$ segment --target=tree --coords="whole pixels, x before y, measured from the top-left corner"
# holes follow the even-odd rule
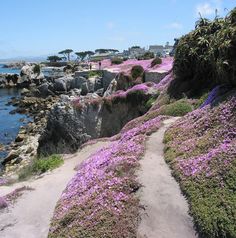
[[[101,53],[99,54],[106,53],[113,53],[120,52],[118,50],[114,49],[98,49],[94,51],[97,53]]]
[[[118,53],[120,51],[116,49],[108,49],[108,51],[114,53]]]
[[[58,56],[54,55],[52,56],[48,56],[47,60],[51,62],[57,62],[62,60],[62,58]]]
[[[132,46],[131,49],[140,49],[142,47],[138,46]]]
[[[75,54],[76,54],[78,59],[81,61],[82,61],[87,57],[91,57],[89,56],[94,55],[94,52],[90,51],[85,51],[83,52],[75,52]]]
[[[95,52],[100,54],[104,53],[108,53],[109,52],[108,49],[96,49]]]
[[[58,54],[61,54],[65,56],[63,57],[66,57],[69,62],[70,60],[70,54],[74,51],[71,49],[66,49],[64,50],[59,52]]]

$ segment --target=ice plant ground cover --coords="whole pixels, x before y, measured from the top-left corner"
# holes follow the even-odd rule
[[[134,193],[140,186],[136,180],[135,171],[139,166],[139,161],[144,154],[145,142],[147,135],[157,130],[161,125],[161,123],[166,117],[161,116],[147,121],[143,123],[138,123],[131,129],[121,131],[119,139],[112,141],[108,147],[103,148],[91,156],[79,167],[75,176],[69,183],[57,205],[52,222],[49,234],[49,238],[68,237],[108,237],[125,237],[127,238],[136,237],[136,229],[138,222],[138,200]]]
[[[167,58],[162,58],[162,62],[160,65],[156,65],[153,67],[151,67],[151,64],[153,60],[154,59],[146,60],[129,59],[118,65],[112,65],[110,60],[105,60],[101,61],[101,68],[105,70],[108,70],[119,73],[121,72],[128,73],[130,72],[133,66],[138,65],[142,66],[145,71],[160,72],[160,73],[164,72],[168,72],[172,69],[173,63],[173,57],[165,57]],[[98,64],[94,67],[98,68]]]
[[[87,105],[90,104],[96,106],[97,106],[103,103],[112,105],[112,103],[124,101],[139,100],[141,101],[144,96],[153,93],[154,89],[156,94],[158,93],[155,87],[156,85],[153,83],[142,83],[144,84],[139,84],[132,87],[125,91],[121,90],[120,90],[109,96],[105,97],[101,97],[92,99],[90,98],[86,98],[82,101],[80,97],[73,99],[72,104],[73,105],[79,109],[81,109]]]
[[[189,202],[191,215],[193,216],[195,225],[201,237],[208,238],[236,238],[236,95],[229,98],[224,102],[215,107],[205,106],[204,108],[195,110],[179,120],[166,132],[164,142],[166,143],[165,154],[165,158],[173,170],[173,174],[180,183],[182,190],[187,197]]]

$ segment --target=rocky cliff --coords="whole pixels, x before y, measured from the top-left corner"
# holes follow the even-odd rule
[[[148,109],[147,102],[151,97],[155,97],[157,93],[157,90],[153,90],[152,86],[148,87],[146,84],[136,86],[125,92],[118,93],[112,96],[102,98],[95,94],[89,94],[76,99],[72,97],[62,96],[60,102],[55,105],[49,116],[46,128],[39,140],[39,147],[38,152],[41,154],[59,153],[75,151],[81,145],[90,139],[112,136],[118,133],[127,122],[135,118],[144,114]]]

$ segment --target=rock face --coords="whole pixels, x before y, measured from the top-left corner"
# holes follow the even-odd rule
[[[34,73],[34,69],[35,65],[26,65],[22,67],[20,74],[20,78],[17,83],[17,86],[22,88],[23,87],[27,87],[32,83],[34,83],[38,85],[41,83],[44,78],[45,78],[43,73],[42,72],[36,73]]]
[[[145,82],[151,82],[158,83],[166,76],[171,72],[169,71],[157,72],[153,72],[152,71],[148,72],[145,72]]]
[[[112,95],[117,89],[117,83],[116,79],[113,79],[107,89],[104,94],[104,98],[105,97]]]
[[[126,97],[118,97],[111,99],[108,98],[103,100],[102,98],[95,94],[90,94],[85,97],[80,97],[80,102],[73,102],[69,97],[67,98],[63,97],[60,102],[55,105],[49,116],[46,128],[39,140],[38,154],[45,154],[71,152],[77,150],[82,144],[90,139],[112,136],[118,133],[127,122],[135,118],[144,114],[148,109],[146,103],[151,96],[153,96],[153,90],[152,93],[147,92],[145,93],[133,93]]]

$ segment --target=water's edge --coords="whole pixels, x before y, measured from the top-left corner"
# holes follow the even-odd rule
[[[15,88],[8,88],[4,89],[0,89],[0,144],[6,147],[2,150],[0,150],[0,163],[7,154],[9,152],[7,148],[15,139],[19,131],[20,127],[26,125],[29,121],[30,119],[25,115],[17,113],[13,114],[9,113],[14,110],[16,107],[9,105],[9,101],[10,101],[12,97],[19,97],[20,95],[20,90]]]

